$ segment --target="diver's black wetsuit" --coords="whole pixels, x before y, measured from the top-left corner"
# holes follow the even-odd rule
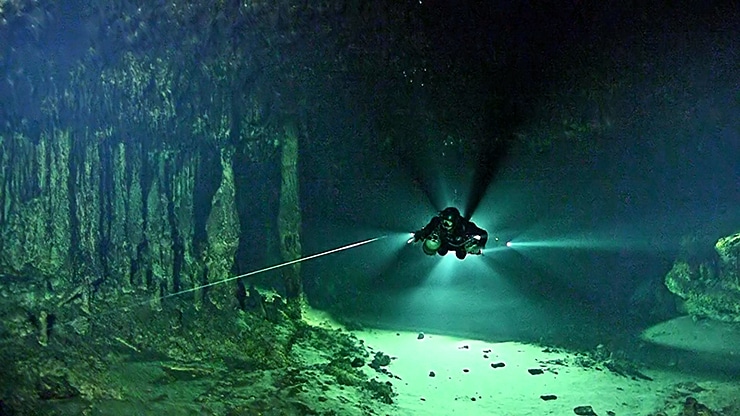
[[[436,216],[424,227],[414,233],[414,241],[439,240],[440,244],[436,250],[429,249],[429,246],[424,245],[424,253],[431,255],[435,254],[444,255],[451,251],[455,251],[457,257],[461,259],[468,254],[481,254],[482,250],[485,246],[488,239],[488,233],[477,226],[472,222],[463,218],[455,208],[448,208],[440,212],[440,215]]]

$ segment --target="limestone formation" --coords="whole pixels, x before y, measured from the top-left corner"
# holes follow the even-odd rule
[[[665,283],[669,290],[680,297],[683,301],[686,312],[694,317],[708,318],[726,322],[740,322],[740,274],[738,268],[738,258],[740,254],[740,232],[719,239],[715,246],[717,257],[711,260],[705,260],[696,264],[687,260],[677,261],[665,278]]]

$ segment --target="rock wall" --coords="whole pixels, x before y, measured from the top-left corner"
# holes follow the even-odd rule
[[[75,42],[85,46],[73,54],[13,35],[28,24],[22,13],[53,16],[57,10],[41,4],[7,15],[11,21],[0,32],[8,56],[0,55],[0,67],[8,77],[0,79],[0,219],[0,276],[9,275],[35,288],[23,315],[39,317],[44,310],[54,315],[50,320],[68,320],[76,310],[92,313],[124,297],[117,305],[130,304],[132,296],[158,309],[169,294],[185,291],[198,308],[208,301],[219,309],[237,303],[238,282],[217,283],[234,275],[237,252],[242,267],[254,267],[244,253],[277,249],[276,214],[263,214],[260,222],[245,225],[257,209],[265,211],[264,197],[252,194],[236,198],[236,190],[253,190],[249,164],[279,166],[283,124],[280,114],[305,112],[305,91],[324,78],[307,77],[306,66],[322,57],[315,50],[295,47],[302,35],[290,27],[278,28],[261,17],[301,11],[281,6],[266,8],[234,3],[227,8],[207,2],[187,9],[154,6],[131,10],[125,5],[92,12],[82,7],[81,26],[91,29],[91,38]],[[145,38],[125,38],[105,31],[141,14],[142,23],[151,17],[158,25],[131,26],[131,34],[147,27]],[[259,193],[280,194],[278,174],[274,179],[260,175]],[[41,28],[36,24],[35,30],[50,30],[44,37],[50,39],[70,33],[65,26]],[[242,28],[244,13],[256,13],[253,21],[265,26]],[[238,36],[213,28],[239,27]],[[255,232],[262,236],[258,245],[251,240]],[[250,235],[242,245],[240,235]],[[220,16],[215,21],[201,16]]]
[[[665,278],[665,283],[669,290],[680,297],[683,301],[686,312],[692,316],[728,322],[740,322],[740,271],[738,260],[740,256],[740,232],[719,239],[715,245],[715,250],[717,255],[715,259],[698,262],[682,260],[676,262]]]
[[[21,277],[43,289],[37,308],[54,311],[72,302],[89,314],[92,300],[99,297],[114,297],[134,292],[145,292],[157,309],[163,296],[229,277],[233,271],[234,257],[239,241],[239,222],[236,209],[233,172],[228,150],[223,150],[219,173],[201,165],[201,159],[206,151],[144,151],[142,143],[117,141],[110,130],[81,132],[60,129],[41,134],[37,142],[22,134],[0,137],[0,184],[2,191],[0,202],[0,273]],[[213,288],[212,301],[220,307],[229,303],[236,304],[235,289]],[[198,224],[194,202],[196,198],[210,198],[202,223]],[[202,291],[194,291],[196,306],[202,303]],[[222,178],[217,187],[209,183],[214,176]]]

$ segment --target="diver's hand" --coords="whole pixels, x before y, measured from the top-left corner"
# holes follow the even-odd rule
[[[472,237],[465,245],[465,251],[470,254],[481,254],[482,250],[479,244],[479,238]]]
[[[470,244],[465,247],[467,253],[477,255],[482,253],[482,249],[476,244]]]

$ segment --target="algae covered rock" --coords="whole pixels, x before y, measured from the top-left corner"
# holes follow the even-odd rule
[[[665,284],[670,291],[683,299],[686,312],[692,316],[713,319],[726,322],[740,322],[740,271],[738,267],[738,257],[740,257],[740,233],[718,239],[715,248],[717,256],[714,260],[708,260],[695,264],[685,260],[677,261],[665,277]]]
[[[719,256],[720,262],[720,269],[721,273],[729,278],[734,278],[736,286],[740,283],[740,263],[738,260],[740,257],[740,232],[726,237],[720,238],[715,245],[715,249]]]

